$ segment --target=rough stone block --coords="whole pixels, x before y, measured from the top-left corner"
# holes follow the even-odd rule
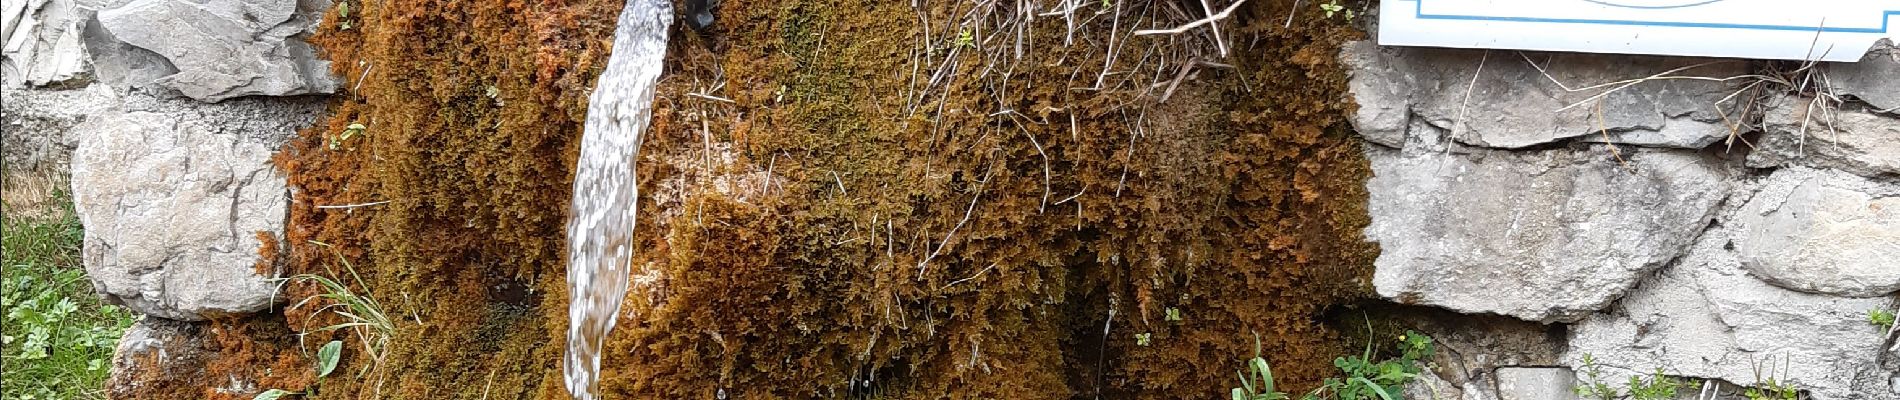
[[[1375,262],[1374,286],[1381,296],[1401,303],[1431,305],[1468,313],[1493,313],[1542,322],[1574,321],[1611,304],[1643,277],[1684,253],[1729,191],[1726,173],[1692,152],[1650,151],[1625,154],[1627,166],[1610,156],[1605,149],[1532,151],[1406,152],[1375,149],[1369,152],[1374,176],[1368,183],[1371,221],[1365,237],[1380,244],[1382,252]]]
[[[1896,48],[1891,41],[1884,41],[1871,49],[1859,63],[1830,63],[1826,65],[1827,77],[1826,82],[1835,94],[1853,97],[1872,106],[1873,108],[1890,112],[1900,112],[1900,48]]]
[[[1541,368],[1508,367],[1496,369],[1499,400],[1578,400],[1579,398],[1575,393],[1577,382],[1574,372],[1568,368]]]
[[[1777,167],[1795,165],[1840,169],[1866,176],[1900,176],[1900,117],[1873,113],[1845,107],[1836,107],[1816,102],[1813,98],[1777,95],[1769,100],[1763,116],[1764,134],[1755,151],[1748,156],[1748,165],[1755,167]]]
[[[1900,290],[1900,185],[1885,185],[1843,172],[1792,167],[1779,170],[1766,180],[1764,189],[1743,207],[1736,219],[1740,232],[1734,242],[1744,267],[1751,273],[1776,285],[1795,290],[1851,297],[1885,296]]]
[[[15,88],[25,86],[49,86],[84,81],[87,66],[86,51],[81,40],[83,23],[92,13],[74,0],[16,0],[0,4],[0,86]]]
[[[134,0],[118,7],[99,11],[98,20],[104,32],[133,46],[150,51],[166,59],[176,72],[157,79],[154,83],[192,98],[210,102],[248,95],[277,96],[334,92],[339,84],[328,72],[329,62],[316,57],[315,50],[300,38],[314,26],[326,2],[319,0],[210,1],[162,0]],[[114,66],[102,66],[103,69],[127,69]]]
[[[212,344],[205,331],[205,324],[174,321],[158,318],[144,318],[131,326],[121,338],[112,358],[111,374],[105,385],[107,394],[114,398],[135,398],[149,386],[160,386],[173,381],[182,381],[203,373],[204,368],[215,356]]]
[[[1731,121],[1739,120],[1739,106],[1716,107],[1739,88],[1736,81],[1661,79],[1632,83],[1627,82],[1670,72],[1670,76],[1730,77],[1748,74],[1747,63],[1741,60],[1709,60],[1692,58],[1520,52],[1382,47],[1367,41],[1346,44],[1340,56],[1352,74],[1348,87],[1360,108],[1349,121],[1367,140],[1396,148],[1406,135],[1407,119],[1419,119],[1451,133],[1450,138],[1464,145],[1500,148],[1525,148],[1576,139],[1655,147],[1702,148],[1731,135]]]
[[[297,129],[312,124],[323,103],[306,99],[255,99],[211,105],[187,100],[157,101],[150,96],[134,94],[121,107],[76,126],[72,171],[74,202],[85,229],[83,261],[98,293],[143,314],[178,320],[200,320],[215,316],[260,311],[273,304],[275,268],[259,256],[260,234],[281,238],[288,201],[285,179],[270,162],[274,149]]]
[[[1572,327],[1566,363],[1574,368],[1582,368],[1581,357],[1591,354],[1607,382],[1624,382],[1630,374],[1662,368],[1672,375],[1717,379],[1742,385],[1754,385],[1772,362],[1774,378],[1807,391],[1817,399],[1894,399],[1881,394],[1897,371],[1882,366],[1880,359],[1886,332],[1867,323],[1866,310],[1894,306],[1890,298],[1849,298],[1800,292],[1777,287],[1752,277],[1742,268],[1738,253],[1726,248],[1733,236],[1729,229],[1710,229],[1681,261],[1650,279],[1610,310],[1595,314]]]

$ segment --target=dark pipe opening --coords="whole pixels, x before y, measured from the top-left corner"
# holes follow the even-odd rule
[[[703,30],[711,26],[715,20],[712,12],[715,5],[715,0],[685,0],[686,4],[686,12],[685,19],[688,24],[696,30]]]

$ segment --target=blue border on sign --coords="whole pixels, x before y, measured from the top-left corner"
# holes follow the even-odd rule
[[[1900,10],[1889,10],[1882,13],[1881,26],[1877,28],[1851,28],[1804,26],[1716,23],[1645,21],[1594,19],[1515,17],[1459,15],[1441,15],[1427,14],[1422,11],[1425,0],[1412,0],[1416,3],[1415,18],[1422,19],[1551,23],[1616,25],[1625,26],[1646,26],[1736,29],[1818,32],[1845,33],[1889,33],[1890,20],[1900,15]]]

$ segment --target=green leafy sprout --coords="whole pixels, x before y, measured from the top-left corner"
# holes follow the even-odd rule
[[[1402,388],[1423,372],[1423,362],[1429,359],[1435,351],[1434,342],[1429,336],[1412,331],[1408,331],[1399,337],[1398,356],[1374,362],[1371,342],[1362,355],[1337,358],[1334,363],[1344,376],[1327,378],[1320,387],[1299,398],[1303,400],[1403,400]],[[1242,386],[1230,389],[1231,398],[1237,400],[1282,400],[1291,398],[1276,389],[1269,364],[1259,353],[1259,341],[1256,334],[1256,356],[1248,361],[1248,370],[1238,372]]]
[[[1883,309],[1869,309],[1868,316],[1869,323],[1884,330],[1893,330],[1896,322],[1896,315],[1894,311]]]
[[[1325,12],[1325,18],[1332,18],[1337,14],[1342,15],[1346,21],[1350,22],[1355,16],[1354,12],[1339,4],[1337,0],[1331,0],[1318,6]]]
[[[337,7],[339,17],[338,21],[339,30],[350,30],[352,26],[349,18],[351,10],[347,1],[339,1]]]
[[[1248,371],[1236,371],[1242,386],[1233,388],[1230,392],[1232,400],[1284,400],[1288,399],[1286,394],[1277,390],[1270,366],[1261,355],[1261,344],[1258,334],[1255,332],[1254,343],[1254,357],[1247,361]]]
[[[360,134],[366,130],[366,126],[359,123],[352,123],[346,127],[344,131],[330,140],[328,144],[328,149],[333,151],[338,150],[349,139]]]
[[[317,369],[319,378],[325,377],[332,373],[336,367],[341,353],[342,345],[342,341],[336,340],[332,340],[319,349]]]
[[[1686,382],[1678,378],[1665,375],[1661,368],[1657,368],[1647,379],[1639,376],[1630,376],[1628,386],[1631,400],[1671,400],[1676,398],[1680,389],[1689,386],[1698,386],[1697,382]]]

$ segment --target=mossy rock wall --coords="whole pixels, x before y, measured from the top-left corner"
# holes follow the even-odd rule
[[[1201,16],[1188,2],[1122,0],[1084,5],[1070,20],[1024,2],[780,1],[727,0],[710,31],[676,30],[639,168],[642,188],[636,287],[608,346],[602,390],[608,398],[784,398],[1202,398],[1223,395],[1256,341],[1287,387],[1312,388],[1346,346],[1318,318],[1330,306],[1363,297],[1375,247],[1362,242],[1367,167],[1358,141],[1346,134],[1344,76],[1332,57],[1357,31],[1293,1],[1250,1],[1221,26],[1225,58],[1206,28],[1179,35],[1131,36],[1133,29],[1172,26]],[[349,263],[399,322],[380,369],[359,351],[345,354],[346,379],[326,378],[318,398],[564,398],[559,364],[566,314],[563,229],[586,96],[606,58],[618,1],[371,1],[349,1],[349,16],[332,10],[317,38],[349,85],[328,125],[307,131],[279,160],[297,187],[286,254],[300,272],[337,273]],[[335,322],[309,307],[287,310],[283,321],[299,332]],[[380,202],[387,204],[345,210],[315,206]],[[314,288],[292,285],[292,298],[312,295]],[[363,134],[341,138],[350,124],[364,124]]]

